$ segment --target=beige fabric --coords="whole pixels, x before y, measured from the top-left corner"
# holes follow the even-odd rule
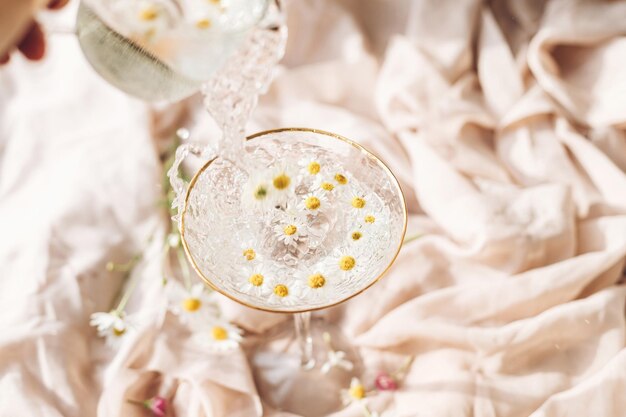
[[[321,314],[340,326],[362,356],[368,387],[379,369],[393,370],[409,355],[417,355],[400,392],[378,394],[366,400],[371,409],[397,416],[553,417],[576,416],[626,416],[626,370],[623,269],[626,247],[626,1],[571,0],[478,2],[474,1],[295,0],[289,3],[290,40],[284,65],[249,126],[250,132],[282,126],[311,126],[351,136],[377,153],[394,169],[406,193],[410,214],[409,236],[419,232],[427,235],[406,245],[388,276],[361,296]],[[144,244],[151,229],[164,234],[168,218],[155,207],[161,171],[157,151],[176,126],[192,124],[196,139],[214,137],[215,129],[200,113],[197,99],[161,109],[151,108],[110,88],[89,69],[72,37],[53,38],[46,62],[31,65],[18,58],[0,72],[0,300],[0,416],[77,416],[124,417],[144,415],[124,400],[161,394],[171,398],[176,416],[261,416],[263,405],[251,378],[250,366],[240,350],[226,356],[209,354],[194,347],[187,332],[164,308],[158,245],[153,242],[141,267],[141,281],[128,309],[135,314],[136,332],[118,351],[107,349],[88,325],[89,314],[109,308],[121,284],[121,277],[104,272],[107,260],[124,261]],[[286,317],[257,312],[223,300],[226,315],[248,331],[250,344]],[[362,409],[354,404],[334,417],[361,417]],[[266,415],[282,415],[264,407]]]

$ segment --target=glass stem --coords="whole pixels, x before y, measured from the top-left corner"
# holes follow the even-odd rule
[[[311,312],[305,312],[303,313],[298,313],[294,314],[294,318],[297,341],[300,349],[301,357],[301,368],[305,370],[311,370],[315,365],[315,361],[313,357],[313,342],[311,334]]]

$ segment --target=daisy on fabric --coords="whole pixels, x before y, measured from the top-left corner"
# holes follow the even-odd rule
[[[265,296],[270,294],[271,290],[268,285],[268,278],[271,274],[268,268],[259,264],[252,267],[248,267],[244,269],[244,280],[240,283],[239,288],[241,291],[247,294],[252,294],[256,296]]]
[[[113,310],[110,312],[97,312],[92,314],[90,318],[90,325],[96,327],[99,336],[104,337],[107,345],[111,347],[119,347],[123,338],[126,336],[130,328],[126,319],[126,315],[123,311]]]
[[[342,368],[347,371],[351,371],[354,367],[353,363],[346,358],[346,353],[342,351],[336,351],[333,346],[331,335],[327,332],[323,332],[323,339],[328,349],[327,354],[327,360],[322,364],[321,371],[322,373],[327,374],[332,369],[336,367]]]
[[[209,319],[218,315],[219,310],[213,299],[212,294],[206,290],[205,285],[201,283],[195,284],[188,289],[177,280],[171,279],[166,285],[166,291],[168,292],[169,308],[174,314],[178,316],[183,323],[188,324],[192,324]]]
[[[211,322],[207,329],[200,330],[196,331],[192,337],[195,342],[202,346],[214,351],[222,352],[237,349],[242,339],[242,330],[235,326],[225,321],[217,321]]]
[[[323,364],[321,368],[321,373],[327,374],[333,368],[337,367],[345,369],[347,371],[351,371],[354,366],[352,362],[346,359],[347,354],[343,351],[329,351],[327,355],[327,360]]]
[[[347,389],[342,389],[340,393],[344,406],[363,400],[366,396],[366,392],[365,388],[359,379],[354,376],[351,381],[350,387]]]
[[[302,293],[302,284],[297,281],[278,278],[274,278],[268,281],[269,288],[272,291],[269,297],[270,301],[275,304],[293,305],[297,304]]]

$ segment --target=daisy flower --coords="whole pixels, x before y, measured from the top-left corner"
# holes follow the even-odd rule
[[[131,329],[124,313],[114,310],[110,312],[101,312],[93,313],[90,318],[90,325],[96,327],[100,337],[104,337],[107,345],[114,348],[119,347],[122,341],[127,335]]]
[[[317,158],[302,158],[298,163],[305,175],[315,175],[319,174],[322,168],[322,162]]]
[[[275,192],[279,194],[285,195],[294,188],[296,177],[292,171],[293,171],[288,165],[283,163],[284,164],[279,164],[271,170],[269,175],[272,187]]]
[[[373,210],[373,207],[368,207],[364,209],[357,212],[357,222],[361,225],[364,232],[381,227],[388,226],[389,224],[389,212],[387,208],[383,208],[383,210]]]
[[[176,19],[177,11],[167,2],[152,0],[143,0],[131,2],[123,0],[111,1],[107,9],[112,13],[112,18],[114,18],[131,32],[131,38],[145,42],[151,42],[157,40],[160,35],[173,27]]]
[[[275,304],[294,305],[300,301],[302,290],[302,284],[295,280],[279,279],[273,278],[268,283],[271,291],[272,291],[269,297],[270,301]]]
[[[301,211],[310,214],[317,214],[321,208],[322,210],[328,201],[326,196],[324,192],[318,191],[314,191],[303,196],[300,202],[297,207]]]
[[[209,324],[208,329],[196,332],[191,338],[199,345],[207,348],[213,351],[217,351],[222,352],[237,349],[242,339],[242,331],[237,327],[225,321],[215,321]]]
[[[353,211],[359,216],[365,216],[364,212],[368,210],[373,206],[375,202],[372,196],[368,193],[360,191],[352,191],[348,197],[350,206]]]
[[[241,291],[247,294],[252,294],[258,297],[262,296],[266,296],[270,294],[270,289],[267,282],[268,278],[267,268],[260,265],[256,265],[251,268],[249,267],[244,269],[244,280],[240,283],[239,288]]]
[[[180,318],[183,323],[190,324],[195,324],[199,321],[207,320],[218,315],[219,310],[213,299],[212,295],[205,287],[202,283],[195,284],[189,289],[185,288],[178,280],[168,280],[166,287],[168,293],[169,305],[169,309]]]
[[[333,178],[335,183],[340,186],[344,186],[348,184],[349,183],[349,179],[346,173],[344,172],[335,172],[337,173],[333,174]]]
[[[361,265],[359,260],[362,253],[355,245],[351,245],[351,246],[339,248],[334,250],[329,257],[326,258],[323,262],[323,266],[328,274],[339,273],[347,274],[348,273],[358,273]]]
[[[318,191],[322,193],[326,196],[335,195],[339,190],[338,186],[336,186],[334,182],[328,178],[321,176],[317,176],[313,183],[312,188],[312,192]]]
[[[308,234],[308,226],[304,217],[295,212],[287,212],[278,222],[274,227],[275,238],[287,245],[295,245],[299,239]]]
[[[243,238],[239,247],[239,251],[236,255],[238,260],[247,265],[252,263],[256,263],[261,260],[261,256],[258,251],[260,243],[253,237]]]
[[[344,407],[352,403],[359,402],[366,397],[366,392],[365,388],[361,382],[358,378],[353,377],[349,389],[341,389],[341,396]]]
[[[299,272],[296,276],[296,280],[301,283],[302,295],[307,298],[318,299],[323,299],[333,291],[333,287],[329,282],[329,275],[324,271],[312,270],[314,271],[303,272],[305,271]]]
[[[241,201],[247,207],[263,210],[264,211],[272,208],[275,204],[277,196],[273,186],[271,180],[261,175],[252,175],[251,174],[243,188]]]
[[[364,241],[365,234],[366,232],[360,228],[358,227],[353,227],[348,230],[348,231],[346,239],[349,243],[353,244],[360,243]]]
[[[346,358],[346,352],[342,351],[329,350],[327,354],[327,360],[322,364],[321,371],[322,373],[327,374],[331,369],[336,367],[341,368],[349,372],[354,368],[354,364]]]

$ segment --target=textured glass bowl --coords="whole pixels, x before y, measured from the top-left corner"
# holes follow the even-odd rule
[[[392,173],[380,160],[359,145],[338,135],[317,130],[303,129],[279,129],[250,136],[236,162],[220,156],[206,163],[196,174],[189,185],[182,214],[181,229],[183,245],[195,269],[207,284],[219,292],[249,307],[276,312],[301,312],[324,308],[340,303],[368,288],[384,274],[396,258],[404,238],[407,218],[405,202],[399,185]]]

